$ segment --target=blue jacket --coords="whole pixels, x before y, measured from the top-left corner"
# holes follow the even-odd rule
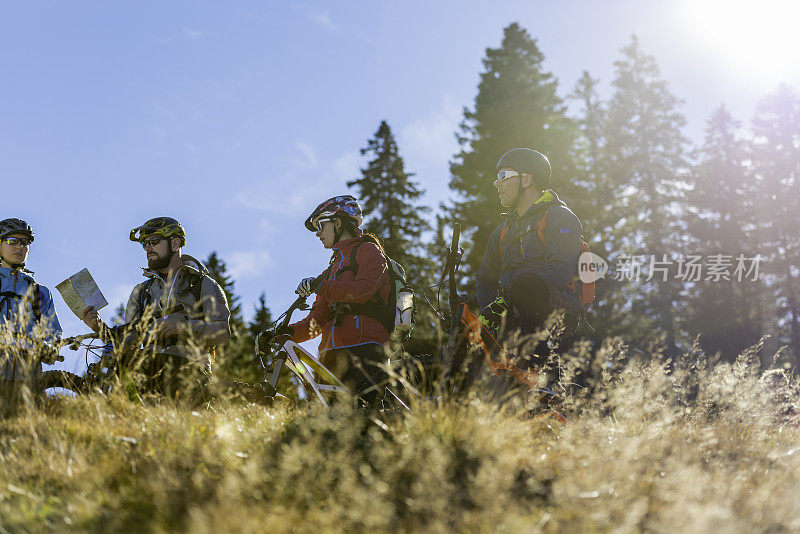
[[[552,190],[548,190],[521,217],[514,212],[490,234],[487,247],[476,280],[478,304],[482,309],[496,299],[506,287],[510,285],[523,273],[533,273],[544,279],[550,291],[550,302],[553,308],[562,308],[575,316],[579,315],[578,295],[567,287],[577,274],[578,262],[580,254],[582,227],[578,218],[558,197]],[[548,209],[544,245],[537,234],[537,220]],[[509,227],[501,244],[501,234],[504,226]]]
[[[36,321],[33,311],[33,305],[26,297],[29,287],[35,284],[34,279],[29,271],[0,267],[0,327],[12,329],[16,333],[32,336],[36,325]],[[44,340],[51,343],[61,339],[62,329],[56,314],[53,298],[48,288],[38,285],[38,295],[32,298],[38,298],[40,314],[43,328]],[[0,379],[20,378],[19,372],[13,362],[8,360],[0,348]],[[40,363],[35,371],[41,371]]]

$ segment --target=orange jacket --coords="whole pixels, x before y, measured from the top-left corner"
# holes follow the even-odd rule
[[[319,354],[331,349],[348,347],[370,343],[384,344],[388,343],[389,335],[386,329],[377,318],[360,315],[342,315],[337,326],[331,314],[331,306],[335,303],[366,303],[377,296],[382,304],[386,303],[390,290],[386,258],[374,243],[364,242],[359,238],[339,241],[333,248],[334,253],[330,271],[318,290],[316,298],[309,315],[304,319],[291,325],[294,331],[293,340],[298,343],[323,335],[319,348]],[[349,268],[352,249],[360,244],[355,257],[358,269],[357,277]]]

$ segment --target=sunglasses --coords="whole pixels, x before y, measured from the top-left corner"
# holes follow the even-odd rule
[[[496,182],[502,182],[513,177],[520,176],[519,172],[511,170],[502,170],[498,172]]]
[[[141,242],[143,248],[145,249],[149,247],[149,248],[153,248],[161,241],[165,239],[166,238],[160,237],[151,237],[146,239]]]
[[[316,228],[317,232],[321,232],[323,227],[323,223],[327,222],[331,222],[334,220],[330,219],[322,219],[313,223],[313,226]]]
[[[7,244],[11,246],[15,246],[24,248],[30,245],[31,241],[30,239],[24,238],[12,237],[8,237],[2,240]]]

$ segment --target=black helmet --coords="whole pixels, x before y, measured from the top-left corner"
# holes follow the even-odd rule
[[[538,151],[526,148],[514,148],[506,152],[498,161],[497,166],[498,171],[502,168],[507,168],[512,169],[521,173],[532,175],[537,185],[543,189],[548,187],[551,177],[551,168],[550,163],[546,156]]]
[[[31,242],[34,242],[35,231],[23,220],[14,218],[9,218],[0,221],[0,239],[3,239],[12,234],[22,234],[28,236]]]
[[[181,246],[185,245],[185,231],[176,219],[169,217],[158,217],[149,220],[142,225],[131,230],[129,237],[131,241],[141,242],[145,239],[152,236],[157,236],[169,239],[178,236],[181,240]]]

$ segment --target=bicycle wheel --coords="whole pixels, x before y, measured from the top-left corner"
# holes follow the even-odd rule
[[[49,370],[44,372],[33,380],[32,389],[38,393],[44,394],[46,390],[53,388],[62,388],[73,392],[77,394],[83,392],[85,385],[83,378],[71,372],[59,370]]]

